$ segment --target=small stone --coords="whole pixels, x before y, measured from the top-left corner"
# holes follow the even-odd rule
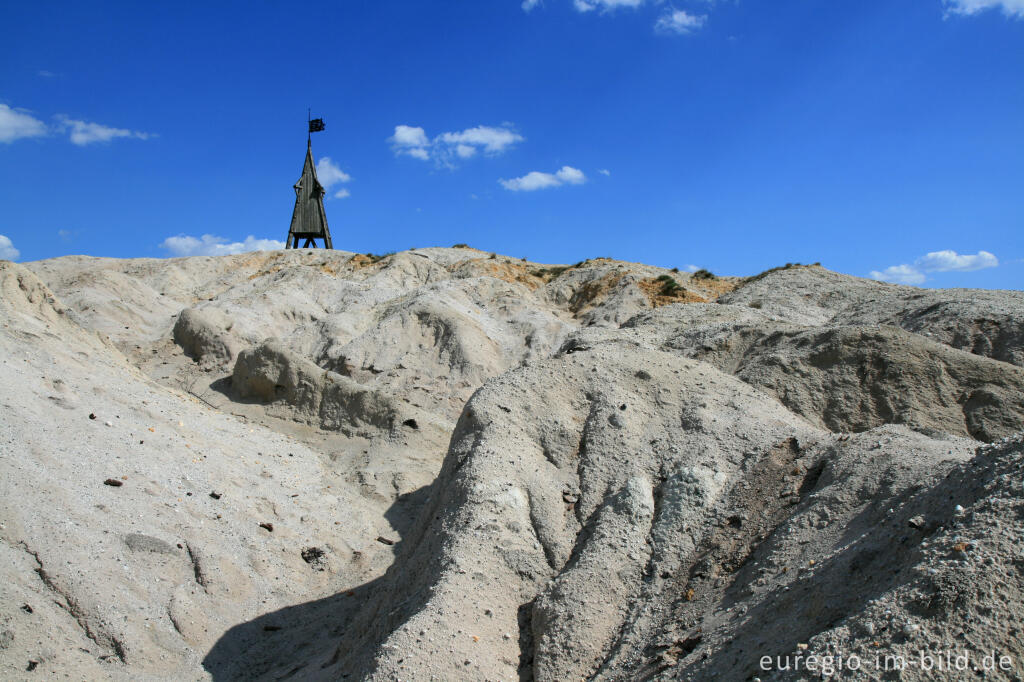
[[[123,485],[123,481],[119,480],[115,478],[109,478],[104,481],[104,485],[115,487],[119,487]]]
[[[214,491],[210,492],[209,496],[213,499],[218,500],[221,498],[222,494],[218,492]]]
[[[22,604],[21,610],[31,615],[34,611],[32,607],[28,604],[27,603],[23,605]]]
[[[274,531],[274,527],[272,523],[268,522],[263,522],[259,524],[259,527],[266,529],[269,533]]]
[[[386,545],[391,546],[395,544],[395,541],[389,539],[382,536],[379,536],[375,539],[379,542]]]
[[[908,525],[911,527],[917,529],[922,529],[925,524],[925,518],[921,515],[917,515],[908,520]]]
[[[94,413],[90,413],[88,416],[90,420],[94,420],[98,418],[97,417]]]
[[[958,504],[954,508],[954,513],[957,515],[962,515],[965,511],[964,507],[963,506]]]
[[[113,425],[113,424],[110,420],[104,422],[105,426],[112,427]]]

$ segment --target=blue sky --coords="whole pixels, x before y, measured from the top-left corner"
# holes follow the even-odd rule
[[[329,192],[326,208],[336,248],[370,253],[465,242],[482,249],[544,262],[570,262],[601,256],[745,276],[785,262],[816,262],[841,272],[933,286],[1023,288],[1024,255],[1024,0],[775,0],[587,0],[389,1],[351,0],[337,3],[2,3],[0,16],[0,256],[26,261],[68,254],[126,257],[225,252],[272,246],[285,239],[305,150],[307,106],[326,120],[326,131],[313,135],[313,149]]]

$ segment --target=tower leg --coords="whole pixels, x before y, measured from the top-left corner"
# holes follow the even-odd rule
[[[285,249],[290,249],[294,248],[295,238],[293,234],[289,231],[286,244]]]

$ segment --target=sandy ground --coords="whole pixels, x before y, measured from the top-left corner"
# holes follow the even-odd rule
[[[936,679],[936,661],[983,669],[944,671],[945,679],[1023,679],[1022,540],[1024,536],[1024,293],[1011,291],[924,290],[851,278],[815,266],[783,268],[756,278],[698,278],[649,266],[599,259],[563,266],[542,265],[466,249],[417,249],[378,259],[337,251],[265,252],[215,258],[123,260],[70,257],[21,265],[0,261],[0,668],[3,679],[492,679]]]

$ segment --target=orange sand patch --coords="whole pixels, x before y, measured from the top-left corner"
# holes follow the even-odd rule
[[[692,291],[681,287],[668,294],[662,293],[665,283],[654,278],[648,278],[638,282],[638,286],[646,295],[652,307],[657,307],[673,303],[707,303],[708,299]]]

